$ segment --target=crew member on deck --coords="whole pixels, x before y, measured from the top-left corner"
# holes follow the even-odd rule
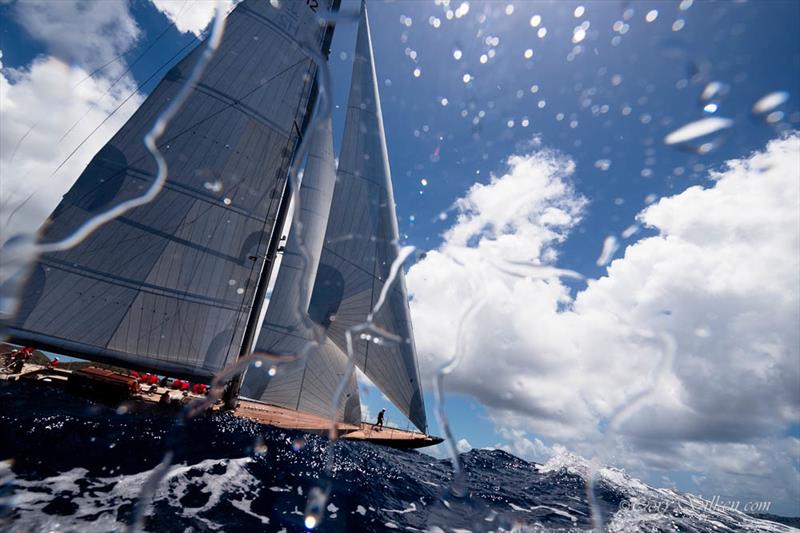
[[[170,402],[170,395],[168,391],[164,391],[159,400],[159,405],[162,406],[169,406]]]
[[[381,409],[381,410],[378,414],[377,418],[376,427],[377,430],[381,430],[383,427],[385,413],[385,409]]]
[[[24,367],[24,364],[28,362],[32,355],[33,349],[28,347],[24,347],[12,353],[15,360],[11,369],[11,374],[17,374],[21,373]]]

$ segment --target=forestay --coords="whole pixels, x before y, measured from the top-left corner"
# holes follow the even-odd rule
[[[169,176],[162,192],[152,201],[103,226],[71,250],[41,257],[23,292],[22,307],[9,332],[16,340],[87,358],[206,379],[238,356],[287,176],[312,91],[316,65],[297,42],[321,48],[324,32],[307,2],[282,2],[279,10],[264,0],[245,0],[229,15],[223,41],[196,87],[160,140],[160,148],[169,166]],[[65,237],[90,218],[116,204],[144,193],[155,177],[155,162],[143,145],[142,138],[185,81],[203,49],[201,45],[171,69],[137,112],[95,157],[57,207],[43,231],[43,240],[50,243]]]

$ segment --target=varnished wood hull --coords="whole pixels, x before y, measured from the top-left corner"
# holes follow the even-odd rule
[[[120,399],[119,394],[109,395],[109,388],[114,387],[114,391],[119,393],[119,384],[128,376],[116,375],[112,372],[91,372],[91,381],[81,372],[73,372],[69,370],[52,369],[38,365],[26,365],[20,374],[2,375],[2,379],[33,381],[50,386],[61,386],[68,390],[75,389],[73,385],[80,385],[76,390],[80,395],[108,403],[113,402],[139,403],[154,408],[161,408],[168,412],[174,412],[174,405],[161,406],[158,401],[166,390],[174,399],[188,401],[199,397],[191,393],[184,397],[182,393],[159,386],[152,391],[134,393]],[[265,425],[323,435],[329,435],[331,430],[330,420],[313,414],[301,412],[241,398],[230,415],[247,419]],[[378,428],[369,423],[351,424],[341,422],[336,424],[337,437],[345,440],[369,442],[399,449],[414,449],[440,444],[443,439],[421,433],[390,427]],[[221,411],[221,404],[210,407],[210,411]],[[108,383],[104,382],[104,377],[108,377]]]

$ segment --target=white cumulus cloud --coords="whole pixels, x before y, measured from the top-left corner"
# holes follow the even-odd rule
[[[128,50],[139,38],[141,31],[130,12],[127,0],[103,0],[99,2],[95,0],[27,0],[14,3],[13,10],[16,20],[34,38],[47,45],[50,54],[68,63],[80,65],[86,68],[93,69],[102,66]],[[119,62],[116,70],[121,72],[123,63]]]
[[[527,433],[591,455],[613,415],[653,382],[657,388],[621,422],[617,441],[630,452],[624,462],[646,468],[665,468],[707,473],[707,483],[737,491],[731,472],[739,468],[754,474],[766,493],[779,484],[784,496],[798,498],[797,470],[780,435],[800,420],[800,353],[798,333],[800,294],[800,138],[794,136],[771,142],[764,151],[734,162],[712,175],[706,187],[696,186],[651,205],[638,216],[639,223],[658,231],[630,245],[608,267],[607,274],[574,294],[552,273],[557,265],[557,247],[579,222],[586,203],[569,185],[574,166],[569,160],[543,151],[510,157],[507,172],[485,185],[475,185],[457,204],[460,215],[444,237],[444,243],[409,270],[408,283],[418,348],[424,368],[429,373],[453,354],[460,325],[463,332],[461,362],[445,383],[452,390],[472,394],[488,407],[493,420],[510,441],[506,448],[536,457],[548,453],[543,441],[539,446]],[[703,461],[699,456],[714,449],[730,451],[730,462]],[[672,363],[659,373],[665,355],[672,355]],[[534,266],[526,271],[519,264],[525,261]]]
[[[0,172],[4,179],[0,180],[0,243],[16,233],[35,231],[51,212],[94,155],[124,123],[143,100],[131,79],[125,78],[112,87],[112,81],[102,77],[87,78],[88,73],[84,69],[67,65],[53,56],[37,58],[28,68],[0,70]],[[120,104],[120,109],[96,131],[92,133]],[[56,172],[57,167],[65,161],[64,165]],[[66,159],[77,148],[75,154]]]
[[[218,0],[151,0],[152,4],[170,20],[174,23],[177,30],[183,33],[191,33],[200,37],[213,18]],[[231,11],[240,0],[220,0],[226,13]]]

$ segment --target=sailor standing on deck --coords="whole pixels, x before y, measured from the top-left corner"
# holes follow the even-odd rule
[[[378,413],[376,425],[376,429],[379,430],[383,428],[383,425],[385,413],[385,409],[380,409],[382,410]]]

